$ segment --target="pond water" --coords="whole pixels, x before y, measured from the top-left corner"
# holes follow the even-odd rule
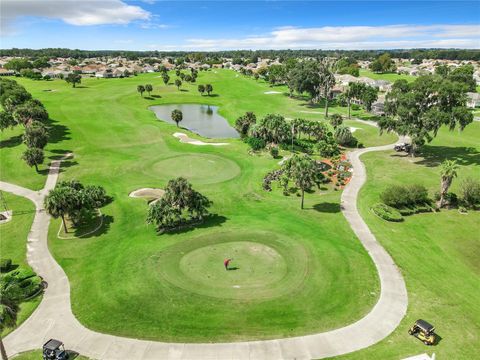
[[[183,112],[183,120],[179,123],[179,127],[183,127],[204,137],[209,138],[238,138],[239,136],[238,132],[228,123],[226,119],[217,114],[218,107],[214,106],[194,104],[171,104],[169,105],[160,105],[148,107],[156,114],[158,119],[175,125],[176,123],[172,120],[171,115],[172,111],[177,109]]]

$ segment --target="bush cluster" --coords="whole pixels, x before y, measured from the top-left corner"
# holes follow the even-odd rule
[[[429,205],[431,203],[431,199],[428,196],[428,191],[424,186],[416,184],[410,185],[395,185],[391,186],[384,191],[381,195],[381,199],[383,203],[389,206],[393,207],[397,209],[408,208],[413,208],[417,206],[425,205]]]
[[[265,191],[272,191],[271,183],[274,181],[278,181],[282,175],[284,170],[280,169],[279,170],[275,170],[270,172],[264,177],[262,186]]]
[[[376,203],[378,204],[373,205],[371,209],[376,215],[385,220],[393,222],[399,222],[403,221],[403,218],[400,212],[396,209],[385,204],[381,203]]]
[[[264,140],[260,138],[254,137],[247,137],[245,140],[246,143],[250,146],[252,150],[257,151],[258,151],[265,148],[266,144]]]
[[[17,283],[20,289],[18,296],[19,296],[19,300],[32,297],[41,291],[43,287],[42,280],[33,270],[22,267],[20,267],[13,269],[12,263],[12,259],[0,259],[0,265],[1,275],[0,275],[2,283],[8,284],[11,283]]]

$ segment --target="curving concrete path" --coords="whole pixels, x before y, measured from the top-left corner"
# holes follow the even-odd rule
[[[399,324],[406,312],[408,303],[406,288],[402,276],[390,256],[377,241],[359,214],[356,205],[359,191],[366,179],[365,168],[359,157],[366,152],[389,150],[393,145],[384,146],[355,150],[349,154],[354,173],[352,179],[342,193],[342,211],[353,230],[368,252],[375,264],[380,278],[381,292],[379,300],[369,313],[357,322],[335,330],[304,336],[274,340],[231,343],[194,344],[190,343],[167,343],[124,338],[91,331],[79,323],[71,311],[70,288],[68,279],[62,268],[58,265],[48,250],[47,239],[50,218],[43,209],[43,197],[55,186],[61,161],[53,161],[44,190],[36,192],[0,181],[1,189],[29,199],[35,203],[37,211],[28,239],[27,250],[28,262],[48,283],[42,302],[31,316],[19,327],[4,339],[8,354],[13,355],[24,351],[41,348],[42,344],[50,338],[57,338],[62,340],[68,348],[95,359],[193,359],[197,360],[210,359],[222,360],[233,359],[259,360],[300,359],[317,359],[335,356],[359,350],[372,345],[388,336]]]

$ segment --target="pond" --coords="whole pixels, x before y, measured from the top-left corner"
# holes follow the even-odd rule
[[[172,120],[171,115],[172,111],[177,109],[183,112],[183,119],[178,125],[207,138],[238,138],[239,136],[238,132],[228,123],[228,121],[217,113],[219,107],[215,106],[192,104],[171,104],[169,105],[160,105],[148,107],[156,114],[158,119],[172,124],[177,124]]]

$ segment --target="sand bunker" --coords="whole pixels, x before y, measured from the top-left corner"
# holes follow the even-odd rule
[[[194,145],[205,146],[203,145],[221,146],[228,145],[228,143],[207,143],[200,140],[190,138],[187,134],[177,132],[173,134],[173,136],[179,139],[181,143],[186,143]]]
[[[351,132],[352,133],[353,133],[358,130],[361,130],[361,128],[355,127],[349,127],[349,128]]]
[[[268,95],[269,94],[280,94],[283,92],[275,91],[267,91],[265,92],[263,93]]]
[[[163,196],[165,192],[163,189],[155,188],[141,188],[130,193],[129,195],[130,197],[139,198],[153,199],[157,199]]]
[[[316,114],[323,114],[323,112],[315,111],[300,111],[301,113]]]

